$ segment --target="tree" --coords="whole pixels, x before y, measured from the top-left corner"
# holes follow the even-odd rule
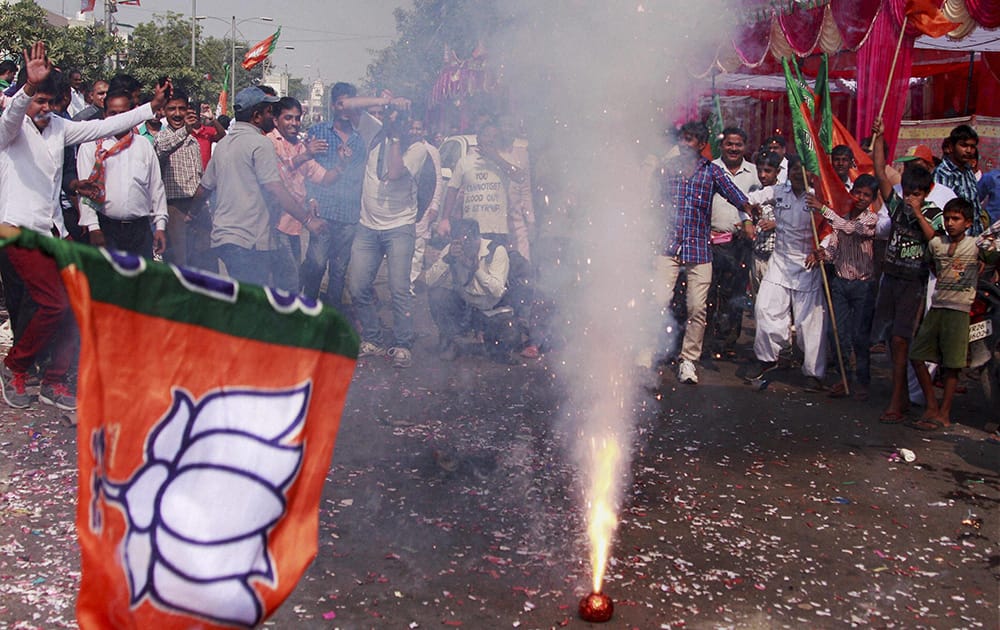
[[[41,40],[51,43],[52,38],[56,31],[47,21],[45,11],[31,0],[19,0],[18,2],[4,5],[0,15],[0,53],[6,58],[13,58],[18,60],[19,64],[22,51],[35,42]]]
[[[99,25],[75,28],[57,28],[48,23],[46,11],[30,0],[21,0],[12,4],[5,4],[0,12],[0,56],[15,59],[20,65],[22,51],[35,42],[41,40],[47,43],[49,56],[57,67],[63,70],[79,69],[88,79],[106,75],[105,63],[107,59],[122,52],[125,45],[120,39],[109,34]]]
[[[125,43],[122,39],[108,33],[102,24],[94,24],[89,26],[64,29],[53,29],[57,33],[49,39],[48,49],[50,56],[62,70],[79,69],[85,77],[92,80],[98,77],[108,77],[107,61],[124,53],[126,48]]]
[[[134,76],[146,86],[151,86],[164,77],[170,77],[176,87],[183,89],[195,100],[211,100],[216,98],[223,85],[226,43],[211,37],[199,42],[196,61],[197,69],[190,66],[191,48],[191,25],[189,19],[178,13],[155,14],[153,21],[137,24],[130,37],[127,56],[123,70]]]

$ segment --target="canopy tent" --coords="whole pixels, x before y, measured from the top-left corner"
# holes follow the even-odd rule
[[[731,41],[720,46],[712,62],[698,76],[724,86],[722,93],[736,99],[754,95],[766,102],[784,99],[780,62],[782,57],[800,57],[804,76],[815,76],[819,54],[830,53],[830,75],[842,81],[832,89],[853,89],[857,97],[833,106],[839,117],[853,128],[858,137],[865,136],[879,108],[905,14],[906,0],[742,0],[742,24]],[[892,83],[892,94],[884,114],[890,146],[894,144],[909,94],[911,118],[923,118],[972,112],[1000,117],[1000,31],[994,29],[1000,25],[1000,3],[993,0],[934,0],[945,16],[958,25],[946,38],[934,39],[922,36],[908,24]],[[775,116],[760,115],[762,124],[783,118],[778,111]],[[765,125],[766,134],[777,128]]]

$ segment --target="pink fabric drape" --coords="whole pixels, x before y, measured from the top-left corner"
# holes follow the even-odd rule
[[[966,7],[971,17],[981,26],[985,28],[997,28],[1000,24],[1000,3],[996,0],[965,0]]]
[[[764,61],[769,49],[769,38],[771,27],[771,20],[762,20],[756,23],[742,27],[733,39],[733,45],[742,62],[750,68],[757,67]]]
[[[870,135],[871,126],[877,114],[883,98],[889,73],[900,32],[900,25],[893,17],[891,8],[887,5],[877,16],[870,35],[858,52],[858,121],[856,129],[856,137],[863,138]],[[914,37],[905,35],[893,75],[889,96],[883,115],[885,127],[885,139],[890,151],[894,151],[904,110],[912,62]],[[882,4],[890,5],[898,0],[884,0]]]
[[[823,20],[825,8],[819,7],[809,10],[797,8],[787,13],[779,13],[778,20],[782,31],[793,51],[800,56],[805,56],[811,53],[817,45]]]
[[[864,42],[870,31],[876,16],[880,10],[881,4],[870,0],[837,0],[830,3],[831,12],[844,42],[844,47],[850,50],[855,50]]]

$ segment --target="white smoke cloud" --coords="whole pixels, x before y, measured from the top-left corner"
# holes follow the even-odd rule
[[[635,358],[642,348],[666,349],[657,337],[667,326],[666,314],[650,307],[651,269],[665,231],[665,210],[650,202],[652,172],[668,146],[664,134],[678,112],[695,101],[691,71],[704,72],[735,21],[727,3],[720,0],[685,1],[665,0],[638,3],[574,0],[510,2],[512,21],[490,48],[503,60],[503,74],[516,113],[527,121],[539,185],[552,192],[550,217],[565,212],[564,221],[545,226],[568,239],[568,248],[558,260],[566,273],[548,275],[562,280],[543,283],[543,289],[554,293],[560,309],[559,325],[568,340],[555,363],[567,397],[563,414],[571,419],[583,494],[591,505],[602,499],[617,514],[630,463],[635,411],[642,390]]]

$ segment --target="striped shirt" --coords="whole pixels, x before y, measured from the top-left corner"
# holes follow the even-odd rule
[[[675,170],[676,162],[665,166],[662,184],[662,201],[670,213],[666,242],[663,255],[673,257],[686,264],[701,264],[711,262],[710,234],[713,196],[717,193],[734,206],[741,209],[747,202],[747,197],[720,167],[700,156],[694,172],[689,178],[683,170]]]
[[[873,245],[878,217],[877,213],[866,210],[854,219],[839,216],[829,208],[823,207],[823,216],[829,221],[833,231],[824,247],[828,258],[833,260],[838,277],[847,280],[870,280],[875,278],[874,250]]]

